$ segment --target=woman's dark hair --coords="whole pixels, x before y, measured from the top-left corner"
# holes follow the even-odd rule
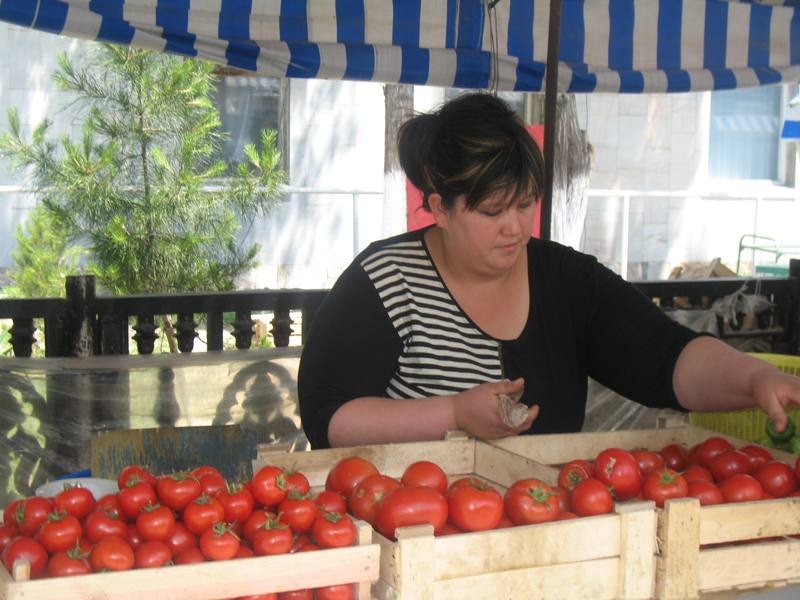
[[[433,193],[439,193],[446,209],[450,209],[460,195],[465,195],[467,209],[472,210],[484,200],[498,193],[508,194],[509,200],[531,196],[537,200],[543,188],[544,166],[541,151],[515,112],[503,101],[487,93],[473,93],[461,96],[445,104],[433,113],[416,115],[402,125],[398,134],[398,150],[400,163],[406,175],[423,194],[423,207],[429,211],[428,197]]]

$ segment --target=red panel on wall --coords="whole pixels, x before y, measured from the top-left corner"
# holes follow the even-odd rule
[[[433,223],[432,215],[422,207],[422,194],[410,181],[406,180],[407,202],[407,227],[408,231],[416,230],[427,226]],[[526,127],[530,134],[541,148],[543,148],[544,132],[544,125],[527,125]],[[540,233],[541,202],[536,205],[536,216],[532,233],[533,237],[539,237]]]

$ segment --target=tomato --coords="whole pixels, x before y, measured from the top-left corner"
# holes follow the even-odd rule
[[[125,522],[119,518],[118,514],[112,511],[108,512],[95,511],[86,516],[83,527],[83,535],[93,544],[98,543],[102,538],[113,535],[123,538],[127,536],[127,526]]]
[[[251,558],[255,556],[255,553],[248,547],[240,543],[239,549],[237,551],[234,558]]]
[[[254,511],[244,524],[243,530],[244,538],[249,542],[251,542],[254,535],[259,528],[270,519],[275,519],[276,515],[273,513],[266,510],[259,509]]]
[[[447,520],[448,516],[448,505],[444,496],[432,488],[424,487],[411,488],[401,487],[388,493],[378,506],[374,527],[386,537],[394,540],[396,528],[424,524],[432,524],[435,533],[439,532]]]
[[[380,474],[373,474],[362,480],[354,489],[349,501],[350,509],[352,513],[356,518],[361,519],[371,524],[374,522],[377,511],[377,507],[380,502],[387,493],[401,486],[400,482],[393,478]],[[343,512],[341,511],[327,511],[330,512]]]
[[[320,548],[331,548],[352,546],[356,540],[357,532],[355,525],[349,515],[345,513],[322,513],[317,516],[311,528],[311,534],[313,539]]]
[[[707,468],[711,469],[711,464],[714,458],[722,453],[734,450],[733,445],[726,439],[719,437],[710,437],[700,444],[698,451],[698,457],[699,463]]]
[[[740,502],[760,500],[763,496],[763,489],[758,481],[752,476],[745,474],[738,474],[719,483],[719,487],[725,502]]]
[[[254,553],[258,556],[285,554],[289,552],[292,546],[293,538],[290,528],[284,523],[276,519],[268,519],[262,526],[257,529],[252,538],[251,546]]]
[[[482,478],[471,476],[466,476],[458,479],[449,484],[449,489],[451,489],[464,485],[468,486],[473,485],[489,485],[488,481]]]
[[[320,587],[315,590],[315,600],[351,600],[355,597],[353,584],[340,584],[328,586]]]
[[[284,472],[280,467],[268,465],[260,469],[254,476],[250,484],[250,490],[254,498],[261,506],[268,507],[276,507],[286,496],[287,490]]]
[[[434,463],[429,461],[418,461],[411,464],[407,467],[402,475],[401,480],[402,485],[409,487],[424,486],[433,488],[443,494],[447,491],[448,485],[448,481],[446,473],[440,467]]]
[[[317,505],[310,498],[308,494],[301,493],[296,490],[291,490],[288,495],[280,504],[278,508],[278,512],[281,516],[282,520],[287,523],[293,532],[301,533],[309,530],[317,516],[318,510]]]
[[[118,477],[118,488],[122,489],[127,486],[130,480],[133,479],[137,482],[144,482],[149,484],[155,489],[157,485],[157,478],[142,466],[133,464],[135,465],[128,465],[121,470]]]
[[[574,519],[578,518],[578,515],[570,511],[565,511],[561,513],[560,513],[556,519],[557,521]]]
[[[235,600],[278,600],[278,593],[266,593],[264,594],[259,594],[246,596],[242,596],[234,599]]]
[[[185,548],[174,556],[174,563],[177,565],[194,564],[206,562],[204,556],[198,547],[193,546],[194,547]]]
[[[610,513],[613,509],[613,499],[607,485],[596,479],[588,479],[578,483],[572,490],[570,498],[570,504],[574,513],[580,516],[589,516]]]
[[[505,513],[514,525],[541,523],[555,520],[561,511],[559,504],[559,496],[552,487],[537,479],[526,479],[515,482],[507,491],[504,497],[504,503]],[[581,481],[578,481],[573,487],[573,491]]]
[[[234,534],[233,534],[230,527],[223,523],[217,523],[208,529],[200,536],[199,545],[201,551],[206,558],[214,561],[231,559],[235,557],[240,547],[240,539]]]
[[[701,480],[688,481],[687,496],[697,498],[701,505],[711,505],[723,503],[723,496],[718,486],[711,481]]]
[[[775,459],[774,458],[771,452],[762,446],[755,444],[750,444],[739,449],[749,457],[752,469],[753,472],[762,465]]]
[[[327,512],[346,512],[347,508],[347,503],[345,498],[340,493],[326,490],[320,492],[314,500],[320,511]]]
[[[9,504],[3,511],[3,523],[7,525],[12,524],[16,527],[18,524],[17,516],[19,508],[23,505],[25,499],[16,499]]]
[[[69,550],[55,553],[50,559],[47,566],[47,575],[50,577],[58,577],[88,574],[93,571],[87,559],[88,554],[76,547]]]
[[[95,504],[93,510],[103,512],[114,512],[118,514],[123,514],[118,500],[118,496],[115,492],[114,494],[108,494],[100,498]]]
[[[666,467],[678,471],[682,471],[689,465],[689,461],[686,449],[680,444],[672,443],[662,448],[659,452],[664,461]]]
[[[350,497],[355,487],[364,479],[370,475],[378,473],[378,469],[370,462],[365,459],[358,457],[349,457],[340,460],[329,472],[326,479],[325,488],[327,490],[339,492],[346,498]]]
[[[196,547],[198,543],[197,537],[188,530],[182,522],[176,522],[173,532],[164,542],[170,547],[173,555],[177,555],[186,548]]]
[[[755,477],[760,484],[765,492],[777,498],[782,498],[787,496],[798,488],[798,481],[793,469],[787,464],[777,461],[772,461],[760,466],[755,473]]]
[[[310,483],[304,474],[297,470],[284,470],[284,477],[288,494],[292,490],[296,490],[302,494],[310,494]]]
[[[702,480],[710,482],[714,481],[712,473],[706,468],[698,464],[688,466],[682,475],[688,484],[692,481]]]
[[[436,535],[439,536],[443,536],[461,533],[463,533],[463,531],[455,525],[449,521],[448,521]],[[512,526],[514,524],[509,524]]]
[[[75,486],[66,486],[63,490],[56,495],[53,501],[53,510],[59,512],[65,512],[73,516],[80,521],[94,508],[95,502],[93,494],[86,488]]]
[[[0,526],[0,554],[8,543],[19,534],[18,529],[13,523],[2,523]]]
[[[730,450],[717,455],[711,460],[709,468],[715,480],[719,482],[738,474],[748,474],[751,470],[751,464],[750,459],[747,454],[737,450]]]
[[[148,541],[164,541],[168,539],[174,531],[176,521],[173,513],[168,507],[157,505],[147,505],[139,515],[136,520],[136,527],[143,540]]]
[[[478,485],[460,486],[455,488],[447,493],[448,512],[450,521],[464,531],[480,531],[494,529],[502,519],[504,502],[498,491],[489,485],[479,484]]]
[[[129,523],[125,526],[127,530],[124,539],[134,550],[140,545],[144,542],[135,524]]]
[[[65,551],[75,546],[82,534],[82,530],[80,522],[73,516],[65,512],[52,512],[42,525],[36,536],[36,538],[45,548],[51,554],[62,551]]]
[[[30,566],[30,573],[32,578],[37,578],[44,575],[48,560],[48,555],[47,551],[43,545],[37,541],[29,537],[20,536],[15,538],[8,543],[2,553],[2,561],[9,573],[13,573],[13,565],[18,560],[25,560],[29,562]]]
[[[17,505],[16,511],[11,522],[16,524],[21,535],[31,537],[35,535],[42,523],[46,521],[49,515],[52,511],[52,505],[50,501],[41,497],[32,497],[24,500],[21,504]]]
[[[553,487],[551,486],[554,494],[558,497],[558,501],[559,511],[562,512],[570,510],[570,504],[569,506],[570,496],[570,491],[562,487],[558,486]]]
[[[600,452],[595,460],[594,477],[609,486],[615,498],[619,500],[626,500],[634,497],[641,491],[641,476],[636,459],[627,451],[617,448],[610,448]]]
[[[200,496],[202,492],[202,488],[198,480],[190,474],[184,473],[176,473],[164,476],[158,479],[156,490],[160,504],[175,511],[180,513],[187,505]]]
[[[313,600],[313,591],[310,589],[301,589],[299,590],[295,590],[278,593],[277,600]]]
[[[163,541],[145,541],[134,550],[135,568],[152,568],[164,566],[172,560],[172,551]]]
[[[224,510],[224,520],[229,523],[244,523],[254,510],[255,502],[249,487],[241,484],[230,484],[227,489],[221,492],[217,497]]]
[[[635,449],[630,452],[636,460],[643,478],[651,473],[656,472],[660,473],[664,471],[665,463],[661,455],[657,452],[644,449]]]
[[[567,463],[560,469],[558,479],[558,486],[571,491],[578,482],[592,477],[593,470],[593,466],[589,461],[578,459]]]
[[[118,571],[131,569],[134,565],[134,553],[131,547],[121,537],[115,536],[107,536],[100,540],[93,548],[90,555],[90,563],[94,571]]]
[[[684,497],[688,494],[688,486],[683,476],[671,469],[665,468],[660,472],[655,472],[648,475],[645,479],[642,489],[642,497],[647,500],[654,500],[657,506],[663,508],[665,500]]]
[[[183,521],[188,530],[198,536],[218,522],[224,521],[225,514],[223,506],[217,500],[203,494],[187,505],[182,514]]]
[[[143,508],[150,504],[158,504],[158,499],[155,489],[149,484],[142,481],[138,481],[135,477],[130,477],[124,488],[121,488],[117,495],[118,504],[122,515],[128,519],[135,519]]]
[[[209,473],[204,475],[197,477],[201,487],[201,493],[213,498],[215,498],[222,492],[227,490],[227,482],[221,474],[215,473]]]

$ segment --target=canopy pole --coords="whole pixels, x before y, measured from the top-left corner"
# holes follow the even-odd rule
[[[548,36],[548,48],[545,81],[544,155],[545,171],[544,193],[542,199],[540,230],[540,237],[544,240],[551,239],[552,204],[557,116],[557,98],[560,36],[562,12],[562,0],[550,0]]]

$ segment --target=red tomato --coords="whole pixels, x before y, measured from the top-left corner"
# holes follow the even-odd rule
[[[242,596],[235,599],[236,600],[278,600],[278,593],[266,593],[264,594],[259,594],[246,596]]]
[[[278,600],[313,600],[313,589],[301,589],[297,590],[283,592],[279,593],[277,597]]]
[[[564,520],[568,520],[578,518],[578,515],[570,511],[565,511],[561,513],[560,513],[556,519],[557,521]]]
[[[278,512],[281,516],[282,520],[287,523],[293,532],[300,533],[308,531],[312,525],[317,516],[318,510],[317,506],[309,496],[292,489],[288,495],[280,504],[278,508]]]
[[[284,471],[280,467],[268,465],[260,469],[254,476],[250,484],[250,490],[255,499],[261,506],[268,507],[276,507],[286,496],[287,490]]]
[[[378,469],[370,462],[365,459],[358,457],[349,457],[341,460],[330,470],[326,479],[325,489],[338,492],[348,499],[356,486],[365,478],[370,475],[378,473]]]
[[[136,477],[131,477],[125,485],[117,494],[117,500],[122,515],[129,520],[134,520],[139,514],[147,505],[159,503],[155,489],[149,484],[142,481],[138,481]]]
[[[142,510],[136,520],[136,526],[142,539],[146,541],[165,541],[171,536],[174,531],[176,521],[173,512],[165,506],[155,505],[149,505]]]
[[[52,505],[50,501],[45,498],[39,497],[31,497],[23,501],[17,508],[14,517],[11,522],[16,524],[20,533],[24,536],[33,537],[52,511]]]
[[[684,470],[688,466],[689,461],[686,449],[681,444],[673,443],[662,448],[659,452],[664,461],[666,467],[678,471]]]
[[[610,448],[600,452],[595,461],[594,477],[609,486],[615,498],[619,500],[626,500],[634,497],[641,491],[641,476],[636,459],[627,451],[617,448]]]
[[[240,543],[239,549],[237,551],[234,558],[251,558],[255,556],[255,553],[248,547]]]
[[[715,456],[711,460],[709,468],[715,480],[719,482],[738,474],[748,474],[752,470],[750,459],[747,454],[737,450],[725,451]]]
[[[243,531],[244,539],[252,543],[252,539],[257,530],[263,526],[268,520],[277,518],[275,514],[266,510],[256,509],[251,515],[244,524]]]
[[[42,525],[36,536],[36,538],[45,548],[50,554],[68,550],[76,545],[82,534],[82,530],[80,522],[73,516],[65,512],[52,512]]]
[[[339,492],[327,491],[321,491],[314,500],[321,512],[346,512],[347,508],[346,500]]]
[[[439,532],[447,520],[448,516],[448,505],[444,496],[432,488],[424,487],[409,488],[401,487],[388,493],[379,504],[374,525],[378,531],[388,538],[393,539],[397,528],[414,525],[431,524],[435,533]]]
[[[27,560],[30,565],[30,573],[32,578],[37,578],[44,575],[48,560],[48,555],[47,551],[41,543],[29,537],[20,536],[15,538],[9,542],[3,551],[2,556],[2,561],[9,573],[13,573],[13,566],[16,560]]]
[[[134,551],[135,568],[153,568],[163,566],[172,560],[172,551],[163,541],[146,541],[139,545]]]
[[[741,451],[748,455],[753,472],[762,465],[775,459],[774,458],[771,452],[762,446],[753,444],[740,448]]]
[[[186,473],[175,473],[159,478],[156,488],[157,493],[160,504],[179,513],[190,503],[202,494],[202,488],[198,480],[190,474]]]
[[[782,498],[787,496],[792,492],[796,490],[798,486],[798,481],[793,469],[787,464],[777,461],[771,461],[759,467],[755,474],[756,479],[761,485],[765,493],[769,494],[776,498]]]
[[[203,494],[187,505],[182,514],[183,521],[189,531],[196,535],[200,535],[214,524],[218,522],[224,521],[225,513],[223,506],[215,499]]]
[[[677,498],[686,497],[688,490],[688,485],[684,478],[674,470],[666,468],[659,473],[658,472],[649,474],[645,479],[642,489],[642,497],[647,500],[651,500],[655,501],[656,505],[663,508],[665,501],[672,498]]]
[[[284,554],[288,553],[292,547],[293,539],[291,529],[284,523],[273,519],[269,519],[254,533],[251,544],[252,549],[257,556]]]
[[[593,466],[589,461],[578,459],[566,463],[560,470],[558,478],[558,486],[571,491],[578,482],[592,477],[593,470]]]
[[[206,562],[204,556],[198,547],[190,547],[183,550],[175,555],[174,562],[177,565],[194,564]]]
[[[436,535],[439,536],[443,536],[461,533],[463,533],[463,531],[452,523],[449,520]],[[510,526],[514,525],[509,522]]]
[[[233,484],[228,486],[228,489],[220,493],[216,498],[223,506],[225,515],[224,520],[229,523],[244,523],[254,510],[255,501],[249,489],[249,487],[241,484]]]
[[[399,488],[402,485],[394,478],[380,474],[373,474],[362,480],[355,488],[349,500],[350,510],[355,517],[363,520],[371,524],[374,522],[377,511],[377,506],[386,494],[395,489]],[[330,512],[342,512],[340,511],[327,511]]]
[[[75,486],[66,486],[63,490],[56,495],[53,501],[53,510],[59,512],[65,512],[73,516],[80,521],[94,508],[95,502],[93,494],[86,488]]]
[[[205,531],[200,537],[199,546],[201,551],[206,558],[214,561],[231,559],[235,557],[240,547],[240,539],[234,534],[233,534],[230,527],[223,523],[217,523]]]
[[[315,591],[315,596],[316,600],[353,600],[355,597],[353,584],[339,584],[337,585],[328,586],[317,588]]]
[[[688,466],[695,465],[700,465],[699,456],[699,451],[702,444],[703,443],[699,443],[689,448],[687,454]]]
[[[714,482],[698,479],[688,483],[687,496],[697,498],[701,505],[711,505],[723,503],[723,499],[722,494],[718,486]]]
[[[310,483],[304,474],[297,470],[288,470],[284,471],[287,493],[292,490],[296,490],[302,494],[310,494]]]
[[[643,478],[654,472],[660,473],[664,471],[665,465],[664,460],[660,454],[654,451],[650,451],[645,449],[635,449],[630,452],[636,460]]]
[[[7,524],[3,523],[4,524],[0,524],[0,554],[4,550],[5,546],[13,539],[18,536],[18,531],[17,526],[11,523]]]
[[[745,474],[738,474],[719,483],[719,487],[725,502],[740,502],[760,500],[763,496],[763,490],[760,483],[752,476]]]
[[[176,522],[173,532],[165,541],[165,542],[170,548],[174,556],[178,554],[186,548],[196,547],[198,543],[197,537],[188,530],[182,522]]]
[[[558,486],[552,487],[551,485],[553,493],[557,495],[558,499],[559,512],[570,511],[570,506],[569,502],[570,500],[570,491],[562,487]]]
[[[90,563],[94,571],[118,571],[131,569],[134,565],[134,553],[130,546],[121,537],[115,536],[108,536],[101,539],[93,548],[90,555]]]
[[[215,498],[222,492],[227,490],[227,483],[223,476],[217,473],[210,473],[198,477],[202,492],[201,493],[213,498]]]
[[[140,545],[144,542],[135,525],[136,524],[128,523],[126,526],[127,529],[126,536],[124,537],[125,541],[135,550]]]
[[[112,511],[108,512],[96,511],[87,515],[83,527],[83,534],[90,543],[95,544],[105,537],[110,536],[116,536],[121,538],[125,538],[127,534],[127,526],[125,522],[119,518],[118,514]]]
[[[115,492],[114,494],[109,494],[102,497],[95,503],[93,510],[101,512],[114,512],[118,514],[123,514],[118,500],[118,496]]]
[[[449,484],[449,490],[463,485],[469,486],[474,485],[489,485],[488,481],[484,479],[478,477],[470,476],[466,476],[458,479]]]
[[[131,479],[135,478],[135,482],[146,482],[156,489],[157,482],[156,478],[146,469],[139,465],[128,465],[121,470],[118,479],[118,488],[123,489]]]
[[[712,473],[706,468],[698,464],[688,466],[682,475],[688,484],[692,481],[702,480],[710,482],[714,481]]]
[[[799,457],[796,462],[795,465],[795,474],[797,477],[799,481],[800,479],[800,457]]]
[[[16,527],[18,524],[18,512],[20,508],[23,504],[25,499],[16,499],[9,504],[3,511],[3,523],[7,525],[12,524]]]
[[[50,577],[59,577],[88,574],[93,571],[86,558],[89,555],[76,548],[69,549],[71,550],[58,552],[51,557],[47,566],[47,575]]]
[[[482,484],[477,485],[459,486],[447,492],[448,513],[450,521],[464,531],[482,531],[496,528],[503,515],[503,499],[493,487]]]
[[[349,515],[345,513],[322,513],[317,516],[311,528],[311,534],[313,539],[320,548],[331,548],[352,546],[356,539],[357,533],[356,527]]]
[[[588,479],[578,483],[572,490],[570,498],[570,504],[574,513],[580,516],[589,516],[610,513],[613,509],[613,499],[607,485],[596,479]]]
[[[537,479],[526,479],[515,482],[507,491],[504,498],[505,513],[514,525],[541,523],[555,520],[561,512],[559,505],[559,497],[552,487]],[[580,483],[580,480],[573,489]]]
[[[711,437],[702,442],[697,450],[699,463],[707,468],[711,469],[711,464],[714,458],[721,454],[735,449],[733,445],[726,439],[719,437]]]
[[[447,491],[448,485],[448,481],[446,473],[440,467],[434,463],[429,461],[417,461],[408,466],[405,470],[401,478],[402,485],[409,487],[425,486],[433,488],[443,494]]]

